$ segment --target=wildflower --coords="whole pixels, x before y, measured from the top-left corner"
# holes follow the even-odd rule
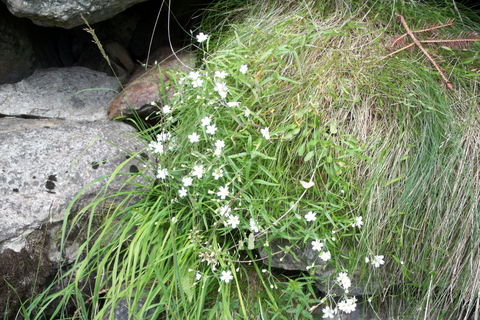
[[[328,251],[324,252],[323,252],[319,255],[320,259],[321,259],[326,262],[327,261],[331,259],[331,253]]]
[[[155,153],[162,154],[164,153],[164,148],[163,143],[155,141],[151,141],[148,146],[150,150]]]
[[[191,177],[185,176],[187,177],[183,177],[182,180],[183,183],[185,187],[187,187],[191,185],[192,185],[193,179]]]
[[[351,285],[351,281],[348,276],[346,272],[341,272],[337,278],[336,280],[337,280],[344,289],[348,289]]]
[[[192,80],[197,80],[200,76],[200,72],[196,71],[198,72],[193,72],[193,71],[189,73],[188,78],[190,78]]]
[[[201,279],[202,275],[200,272],[197,272],[195,276],[196,276],[196,280],[199,281]]]
[[[216,82],[214,89],[214,90],[218,92],[221,97],[221,98],[225,98],[228,91],[228,89],[225,82]]]
[[[321,251],[324,245],[320,240],[314,240],[316,241],[312,241],[313,250],[316,251]]]
[[[365,263],[369,263],[370,261],[371,260],[367,257],[365,257]]]
[[[167,105],[165,105],[162,109],[163,113],[167,114],[171,112],[171,107]]]
[[[201,87],[203,84],[204,80],[200,79],[200,78],[197,79],[192,81],[192,87],[194,88]]]
[[[372,260],[372,264],[377,268],[384,264],[384,256],[382,255],[377,255],[379,256],[374,256],[374,258]]]
[[[238,107],[240,106],[240,102],[228,102],[227,105],[229,107]]]
[[[263,272],[261,273],[266,273],[268,271],[265,269],[260,270]]]
[[[224,216],[229,217],[229,213],[231,210],[231,208],[227,205],[228,206],[224,206],[219,209],[220,211],[220,215]]]
[[[222,152],[222,149],[218,148],[216,148],[214,152],[215,157],[216,156],[220,156]]]
[[[192,175],[198,177],[196,178],[201,179],[203,176],[203,165],[197,165],[199,166],[194,166],[193,170]]]
[[[228,271],[222,271],[222,275],[220,279],[220,280],[226,282],[224,283],[229,283],[233,278],[232,274],[230,270],[226,270]]]
[[[205,33],[201,32],[196,36],[198,42],[201,43],[207,40],[209,36],[208,34],[203,34]]]
[[[176,220],[176,216],[174,216],[173,218],[172,216],[171,222],[174,224],[175,223],[177,219]]]
[[[225,142],[223,140],[219,140],[217,139],[215,143],[215,147],[219,149],[221,149],[225,146]]]
[[[192,144],[193,143],[198,142],[200,137],[196,132],[191,133],[193,134],[188,135],[188,138]]]
[[[223,79],[228,75],[228,73],[224,71],[216,71],[215,73],[215,77]]]
[[[239,220],[238,216],[230,216],[227,222],[228,224],[232,226],[233,230],[234,229],[240,224],[240,218]]]
[[[165,168],[163,169],[159,169],[157,173],[157,178],[162,179],[166,179],[166,178],[168,174],[168,170]]]
[[[242,74],[246,74],[248,70],[248,66],[246,65],[241,65],[240,69],[239,70]]]
[[[171,132],[170,134],[167,130],[167,132],[162,132],[158,134],[157,135],[157,140],[160,141],[166,141],[170,140],[171,136],[172,138]]]
[[[206,132],[212,135],[214,135],[216,130],[217,130],[217,128],[215,124],[207,126],[207,128]]]
[[[351,312],[355,311],[356,307],[356,301],[357,301],[355,297],[353,297],[339,302],[338,305],[339,310],[343,311],[347,313],[351,313]]]
[[[322,318],[334,318],[334,309],[332,309],[328,306],[326,306],[326,307],[322,309],[323,314]]]
[[[270,139],[269,128],[270,127],[266,127],[260,130],[260,131],[263,136],[266,140],[269,140]]]
[[[215,180],[217,180],[221,177],[223,177],[223,170],[220,168],[218,168],[214,170],[212,174],[214,176]]]
[[[314,264],[315,265],[313,262],[312,264],[306,267],[307,272],[308,271],[313,268],[314,268]]]
[[[306,218],[307,222],[316,221],[316,213],[312,211],[310,211],[305,215],[305,220]]]
[[[363,220],[362,222],[363,217],[361,216],[357,217],[355,217],[355,221],[352,225],[353,227],[358,226],[360,228],[363,224]]]
[[[259,231],[259,227],[255,220],[252,217],[250,220],[250,230],[253,232],[258,233]]]
[[[221,185],[219,193],[218,191],[217,193],[217,197],[218,196],[223,200],[229,195],[229,191],[227,186],[222,187]]]
[[[202,127],[210,125],[211,121],[211,118],[209,117],[205,117],[201,119],[201,123]]]
[[[187,189],[184,188],[186,187],[182,187],[179,191],[179,196],[182,198],[186,196],[187,194]]]
[[[249,117],[251,113],[250,108],[249,110],[246,106],[244,113],[246,117]]]

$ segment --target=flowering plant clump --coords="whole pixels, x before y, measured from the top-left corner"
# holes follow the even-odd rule
[[[230,60],[221,58],[216,66],[214,56],[201,68],[191,70],[187,73],[177,73],[172,76],[175,82],[176,90],[174,97],[159,113],[162,117],[169,115],[168,121],[163,119],[154,140],[147,146],[159,158],[156,170],[157,188],[171,209],[177,212],[174,223],[179,231],[184,221],[193,221],[197,230],[189,237],[192,246],[188,248],[194,252],[189,260],[192,280],[195,284],[215,279],[221,293],[229,292],[229,286],[238,285],[236,273],[242,271],[242,263],[241,250],[269,247],[269,240],[280,236],[288,230],[288,237],[294,239],[311,239],[311,246],[318,260],[311,262],[306,268],[310,273],[310,282],[314,284],[316,266],[334,263],[339,257],[340,239],[347,239],[348,226],[361,230],[364,222],[362,216],[344,218],[349,209],[350,194],[353,189],[349,182],[341,179],[343,172],[349,168],[344,160],[336,162],[327,157],[324,162],[320,157],[311,171],[301,171],[304,181],[293,178],[291,169],[282,167],[282,159],[277,150],[287,145],[297,136],[301,147],[294,153],[307,164],[315,154],[309,147],[316,144],[310,142],[309,123],[303,129],[295,117],[283,122],[274,119],[274,112],[263,110],[268,107],[261,102],[263,98],[250,94],[259,81],[250,73],[255,72],[255,66],[247,58],[236,55]],[[321,207],[313,199],[317,191],[316,172],[323,170],[331,178],[331,189]],[[343,148],[327,138],[326,131],[318,133],[325,139],[321,147],[332,155],[336,152],[344,152],[344,158],[357,152],[353,139]],[[330,318],[339,311],[348,313],[356,309],[355,299],[345,297],[336,308],[323,307],[324,317]],[[353,284],[346,270],[337,275],[336,283],[347,292]],[[261,269],[260,277],[267,277],[270,289],[279,288],[279,284],[267,269]],[[200,32],[195,37],[198,43],[212,43],[212,36]],[[375,256],[373,266],[383,264],[383,260]],[[191,217],[182,219],[190,211]],[[305,115],[309,110],[303,110],[300,114]],[[302,129],[306,134],[300,136]],[[251,261],[257,262],[254,256]]]

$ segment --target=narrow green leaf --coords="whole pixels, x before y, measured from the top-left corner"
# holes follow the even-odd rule
[[[306,155],[304,159],[305,163],[306,162],[312,159],[314,155],[314,151],[309,151]]]

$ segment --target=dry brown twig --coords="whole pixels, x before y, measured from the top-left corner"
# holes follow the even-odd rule
[[[447,78],[441,69],[438,64],[425,48],[422,44],[432,45],[433,44],[438,44],[452,48],[464,48],[469,46],[474,42],[480,40],[476,34],[472,33],[468,34],[466,38],[446,39],[433,39],[419,40],[414,34],[427,33],[431,33],[435,32],[439,29],[447,27],[453,27],[454,20],[448,21],[444,24],[431,26],[420,30],[411,31],[403,16],[399,14],[395,14],[398,22],[401,23],[406,31],[406,33],[398,37],[391,43],[391,48],[396,47],[403,46],[403,47],[387,55],[378,61],[378,62],[406,49],[410,49],[412,51],[415,46],[419,48],[426,57],[433,65],[446,85],[449,90],[453,89],[453,85]],[[409,37],[414,42],[406,44],[406,38]]]

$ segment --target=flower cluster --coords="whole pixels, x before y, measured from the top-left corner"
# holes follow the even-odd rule
[[[376,255],[372,258],[371,263],[375,268],[379,268],[380,266],[384,264],[384,256],[382,255]],[[369,263],[370,261],[370,260],[367,256],[365,259],[365,263]]]

